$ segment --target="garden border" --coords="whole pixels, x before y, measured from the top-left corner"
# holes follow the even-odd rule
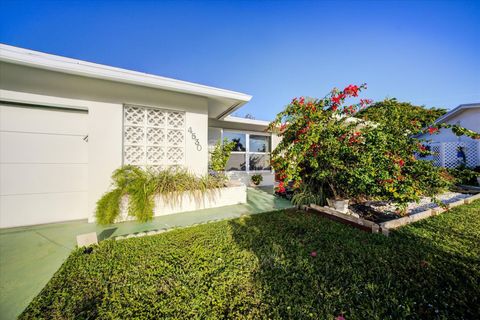
[[[476,194],[464,199],[452,203],[446,204],[446,208],[437,207],[407,216],[384,222],[378,224],[368,220],[343,213],[328,207],[324,207],[313,204],[307,207],[307,210],[313,210],[323,216],[335,221],[338,221],[345,224],[350,225],[361,230],[374,233],[378,233],[380,232],[386,236],[388,236],[391,229],[392,230],[414,222],[422,220],[431,216],[437,215],[450,209],[464,204],[468,204],[480,199],[480,194]]]

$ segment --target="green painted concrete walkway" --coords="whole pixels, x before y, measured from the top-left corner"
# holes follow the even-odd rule
[[[160,217],[148,223],[126,222],[104,227],[84,222],[74,222],[53,224],[21,228],[4,229],[0,231],[0,319],[15,319],[40,291],[76,246],[76,235],[95,231],[101,240],[120,235],[144,231],[164,229],[195,224],[212,220],[234,218],[246,214],[252,214],[286,208],[291,206],[290,202],[273,196],[268,189],[249,189],[247,193],[248,200],[247,204],[195,211]]]

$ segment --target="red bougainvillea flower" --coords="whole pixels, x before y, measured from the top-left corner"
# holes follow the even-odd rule
[[[439,129],[435,127],[429,127],[428,130],[429,134],[433,134],[439,131]]]
[[[356,112],[355,107],[355,105],[352,105],[345,108],[345,113],[350,114],[354,114]]]
[[[405,165],[405,161],[404,160],[400,158],[400,159],[393,161],[401,167],[403,167]]]
[[[304,97],[300,97],[299,102],[300,105],[303,105],[305,100],[305,98]]]
[[[332,108],[333,111],[337,111],[338,107],[337,105],[333,105]]]
[[[374,101],[370,99],[360,99],[360,104],[362,108],[364,108],[369,105]]]
[[[286,129],[287,125],[286,123],[282,124],[281,123],[280,130],[280,131],[284,131]]]
[[[285,187],[284,182],[280,182],[276,189],[277,189],[277,192],[281,193],[285,193],[286,191]]]
[[[337,105],[341,103],[341,101],[343,101],[345,99],[346,95],[342,93],[341,93],[337,95],[332,97],[331,99],[333,104]]]
[[[361,132],[354,132],[352,136],[350,137],[348,142],[349,142],[350,146],[351,145],[355,143],[359,143],[361,141],[358,139],[357,138],[361,136]]]
[[[344,315],[340,315],[336,317],[335,320],[347,320],[342,316]]]
[[[317,252],[316,251],[312,251],[310,254],[310,256],[315,257],[317,256]]]
[[[359,87],[355,85],[350,85],[346,87],[343,92],[347,95],[350,96],[357,97],[358,95]]]

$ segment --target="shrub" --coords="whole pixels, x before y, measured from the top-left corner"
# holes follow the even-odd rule
[[[475,186],[478,185],[477,177],[479,177],[480,175],[480,167],[476,167],[475,169],[471,169],[464,166],[461,166],[457,168],[451,168],[447,169],[449,174],[453,177],[453,181],[455,184],[466,185],[471,185]]]
[[[213,151],[211,153],[210,163],[211,169],[217,172],[224,172],[232,151],[236,147],[236,143],[232,141],[229,142],[228,139],[224,138],[223,142],[219,139],[216,144]]]
[[[255,185],[259,185],[263,180],[263,176],[260,174],[255,174],[251,176],[251,180]]]
[[[342,90],[334,89],[325,98],[319,99],[294,98],[268,127],[282,136],[282,140],[272,154],[272,165],[276,173],[276,179],[280,181],[279,190],[283,189],[292,180],[296,189],[304,185],[303,194],[310,195],[320,193],[327,197],[358,200],[367,199],[378,199],[392,201],[403,207],[410,201],[417,201],[423,195],[433,196],[448,186],[448,182],[443,178],[441,169],[433,166],[430,162],[417,160],[413,154],[426,152],[415,138],[402,127],[391,126],[387,123],[374,123],[352,116],[370,104],[371,100],[361,99],[359,103],[345,104],[347,98],[357,97],[366,86],[351,85]],[[431,133],[438,133],[438,128],[432,127],[424,130]],[[415,130],[421,130],[421,123],[418,123]]]
[[[380,123],[395,127],[397,129],[407,132],[415,132],[420,127],[426,127],[431,125],[434,121],[447,112],[445,109],[432,108],[428,109],[422,106],[416,106],[406,102],[400,102],[393,98],[391,99],[386,99],[383,101],[376,102],[355,114],[355,117],[376,123]]]
[[[128,211],[128,215],[134,217],[140,221],[147,221],[153,219],[154,201],[155,195],[168,195],[172,201],[179,193],[198,191],[205,192],[209,189],[219,188],[225,186],[225,181],[223,177],[218,177],[208,176],[198,177],[190,173],[184,169],[176,168],[170,168],[166,170],[161,170],[157,172],[151,169],[143,170],[135,166],[127,165],[115,170],[112,176],[112,180],[113,190],[106,193],[98,200],[95,215],[98,223],[103,225],[114,223],[121,213],[121,201],[123,197],[128,196],[129,202]]]

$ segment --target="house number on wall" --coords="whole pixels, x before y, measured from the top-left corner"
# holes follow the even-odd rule
[[[195,142],[196,147],[197,151],[201,151],[202,149],[202,145],[201,147],[199,139],[196,136],[196,135],[193,131],[191,127],[189,127],[188,130],[189,133],[191,133],[191,137]]]

